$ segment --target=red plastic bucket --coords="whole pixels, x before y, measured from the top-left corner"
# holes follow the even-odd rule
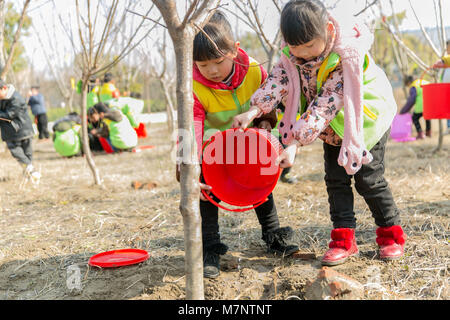
[[[423,116],[426,120],[437,119],[450,119],[450,83],[433,83],[422,86],[423,92]]]
[[[217,133],[203,145],[202,172],[206,184],[212,187],[211,192],[224,203],[235,206],[248,208],[230,209],[219,205],[204,192],[203,193],[209,200],[217,206],[226,210],[236,212],[247,211],[264,203],[277,184],[281,171],[279,165],[275,165],[275,160],[281,153],[283,149],[277,138],[276,138],[266,130],[250,128],[243,131],[231,129]]]
[[[450,83],[430,83],[432,84],[421,85],[423,92],[423,115],[424,119],[428,120],[437,119],[450,119]],[[430,67],[422,73],[421,80],[429,70],[434,67]]]

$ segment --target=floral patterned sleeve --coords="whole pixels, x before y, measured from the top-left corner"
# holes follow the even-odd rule
[[[342,71],[339,67],[331,73],[329,79],[323,84],[321,92],[316,96],[309,106],[306,111],[297,122],[292,129],[295,139],[298,140],[300,146],[308,145],[315,141],[319,136],[328,143],[335,144],[326,139],[337,141],[336,140],[340,138],[329,129],[329,123],[333,120],[343,107],[343,80]]]
[[[278,64],[272,70],[267,79],[261,86],[254,94],[251,99],[251,106],[257,106],[261,109],[263,114],[265,114],[269,113],[276,108],[281,101],[288,95],[288,91],[287,86],[289,82],[286,71]],[[259,114],[258,117],[262,115],[262,114]]]

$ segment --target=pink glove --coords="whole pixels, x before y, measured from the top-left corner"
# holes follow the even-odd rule
[[[362,77],[362,70],[357,63],[352,63],[351,60],[343,60],[344,75],[344,103],[345,107],[344,112],[345,123],[344,130],[344,136],[338,160],[338,164],[344,167],[348,175],[353,175],[361,169],[362,165],[370,163],[374,158],[367,149],[364,142],[363,117],[363,106],[354,106],[354,103],[361,103],[363,94],[361,85],[357,85]]]

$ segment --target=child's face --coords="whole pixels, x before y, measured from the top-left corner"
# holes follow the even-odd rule
[[[296,57],[308,61],[312,60],[320,56],[324,51],[326,47],[326,42],[325,40],[320,38],[316,38],[304,44],[296,46],[288,45],[291,53]]]
[[[327,42],[327,37],[330,37],[334,29],[333,23],[328,22],[326,26],[325,34],[328,35],[324,38],[320,37],[315,38],[308,42],[301,45],[294,46],[288,45],[291,53],[298,58],[308,61],[312,60],[322,55],[326,48]]]
[[[196,64],[201,74],[207,79],[213,82],[219,83],[226,79],[232,72],[234,63],[233,60],[238,55],[236,50],[236,54],[228,53],[227,52],[226,57],[221,57],[216,59],[204,61],[195,61]]]
[[[5,99],[8,91],[8,87],[6,86],[2,88],[0,88],[0,100],[1,100]]]
[[[94,113],[90,115],[89,118],[90,122],[93,123],[97,123],[99,121],[100,117],[100,115],[98,113]]]

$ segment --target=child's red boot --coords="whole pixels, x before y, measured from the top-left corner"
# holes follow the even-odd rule
[[[356,241],[355,234],[355,230],[350,228],[339,228],[332,230],[331,235],[332,240],[329,244],[329,250],[325,254],[322,259],[322,265],[329,266],[335,266],[343,263],[351,256],[355,256],[359,254]]]
[[[379,253],[380,259],[385,260],[393,260],[398,259],[403,256],[404,252],[404,247],[406,236],[401,227],[401,226],[396,225],[389,227],[379,227],[376,231],[377,236],[376,241],[380,248]]]

